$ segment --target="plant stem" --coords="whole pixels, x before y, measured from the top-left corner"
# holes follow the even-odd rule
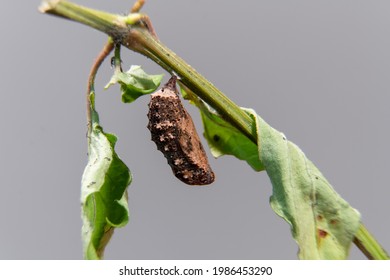
[[[168,48],[159,41],[155,35],[148,17],[140,14],[131,14],[126,17],[111,14],[79,6],[66,1],[56,0],[43,3],[40,8],[41,12],[52,14],[79,22],[101,31],[113,38],[114,42],[111,47],[111,52],[113,45],[119,43],[132,50],[140,53],[150,58],[162,67],[171,73],[179,76],[181,82],[218,112],[222,117],[233,125],[253,141],[257,145],[257,134],[251,117],[242,110],[206,79]],[[367,230],[362,223],[354,239],[355,244],[369,259],[389,259],[389,257],[379,244]],[[100,64],[96,62],[91,72],[89,85],[93,85],[93,79]],[[139,7],[134,9],[138,11]],[[135,21],[139,18],[139,22]]]
[[[211,83],[172,51],[163,44],[145,29],[137,26],[130,31],[127,40],[124,45],[131,49],[144,55],[153,60],[169,72],[179,76],[182,83],[213,108],[226,120],[232,124],[255,143],[257,140],[257,133],[253,129],[254,126],[252,118],[242,110],[233,102],[228,98]]]
[[[355,245],[359,248],[368,259],[375,260],[389,260],[390,258],[386,251],[383,249],[375,239],[368,231],[365,226],[361,223],[359,228],[355,236],[354,241]]]
[[[180,78],[182,83],[198,95],[203,100],[216,110],[222,117],[232,124],[255,143],[257,143],[257,136],[252,118],[243,111],[212,84],[173,52],[159,41],[154,34],[147,17],[141,15],[139,17],[144,24],[135,24],[131,26],[125,25],[128,21],[129,17],[118,16],[104,12],[98,11],[80,6],[66,1],[57,0],[41,4],[40,11],[73,20],[77,22],[85,24],[93,28],[101,31],[112,37],[115,43],[119,43],[132,50],[140,53],[150,58],[160,65],[169,72],[177,74]],[[147,28],[149,25],[151,30]]]
[[[138,13],[142,8],[145,3],[145,0],[137,0],[134,4],[130,11],[130,13]]]
[[[88,129],[88,135],[90,134],[92,126],[92,122],[97,120],[93,120],[93,116],[92,111],[95,105],[93,100],[91,100],[91,93],[94,92],[94,83],[97,72],[106,57],[110,54],[114,47],[114,43],[110,37],[107,43],[106,43],[101,51],[96,58],[91,68],[90,73],[88,79],[88,81],[86,93],[86,105]]]
[[[73,3],[67,1],[59,0],[55,0],[51,1],[47,1],[43,2],[39,8],[39,11],[69,19],[89,26],[93,28],[101,31],[107,34],[112,34],[118,32],[118,27],[126,28],[126,25],[123,20],[124,17],[100,11],[77,5]]]

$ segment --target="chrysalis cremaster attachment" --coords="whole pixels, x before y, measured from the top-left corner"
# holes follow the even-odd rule
[[[176,76],[172,76],[170,80],[158,91],[152,94],[148,114],[149,122],[147,127],[151,132],[151,138],[156,144],[158,149],[163,153],[172,169],[175,176],[183,182],[190,185],[205,185],[210,184],[214,181],[215,177],[208,162],[207,156],[203,148],[191,117],[183,106],[180,99],[176,86]]]

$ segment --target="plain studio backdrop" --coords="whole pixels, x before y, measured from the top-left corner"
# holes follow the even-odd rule
[[[389,146],[390,36],[390,1],[185,1],[181,0],[159,1],[148,0],[142,11],[150,16],[160,40],[206,77],[240,106],[252,108],[272,126],[282,132],[302,149],[331,183],[339,194],[362,214],[362,221],[385,248],[390,249],[389,190],[390,151]],[[107,39],[106,35],[85,26],[38,12],[39,1],[2,1],[0,5],[1,54],[0,151],[0,222],[0,259],[81,259],[80,181],[87,159],[85,100],[86,81],[92,62]],[[106,250],[105,259],[297,259],[297,249],[288,225],[271,210],[269,203],[272,187],[265,172],[256,173],[244,162],[229,156],[213,159],[202,136],[216,176],[215,183],[207,187],[188,187],[175,178],[161,153],[156,148],[146,127],[148,95],[131,104],[121,103],[118,85],[103,91],[114,70],[106,60],[97,77],[97,106],[104,130],[118,135],[117,152],[131,170],[134,178],[129,190],[130,222],[125,228],[117,229]],[[131,64],[140,65],[150,74],[165,73],[164,83],[170,76],[150,60],[126,49],[122,50],[123,67],[126,71]],[[78,4],[125,15],[134,1],[77,0]],[[199,112],[184,102],[194,119],[200,135],[202,131]],[[350,259],[366,258],[352,245]]]

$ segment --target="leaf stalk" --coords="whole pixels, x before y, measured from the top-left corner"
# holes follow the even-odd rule
[[[362,223],[361,223],[359,228],[356,234],[354,239],[354,243],[362,252],[368,259],[375,260],[389,260],[390,258],[386,251],[385,251]]]

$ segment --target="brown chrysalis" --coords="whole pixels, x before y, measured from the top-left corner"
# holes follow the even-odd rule
[[[172,76],[172,78],[158,91],[152,94],[148,113],[149,122],[147,127],[151,132],[151,138],[156,144],[158,149],[163,153],[172,169],[175,176],[183,182],[190,185],[205,185],[210,184],[214,181],[215,177],[208,162],[207,156],[203,148],[191,117],[182,104],[176,86],[176,76]]]

